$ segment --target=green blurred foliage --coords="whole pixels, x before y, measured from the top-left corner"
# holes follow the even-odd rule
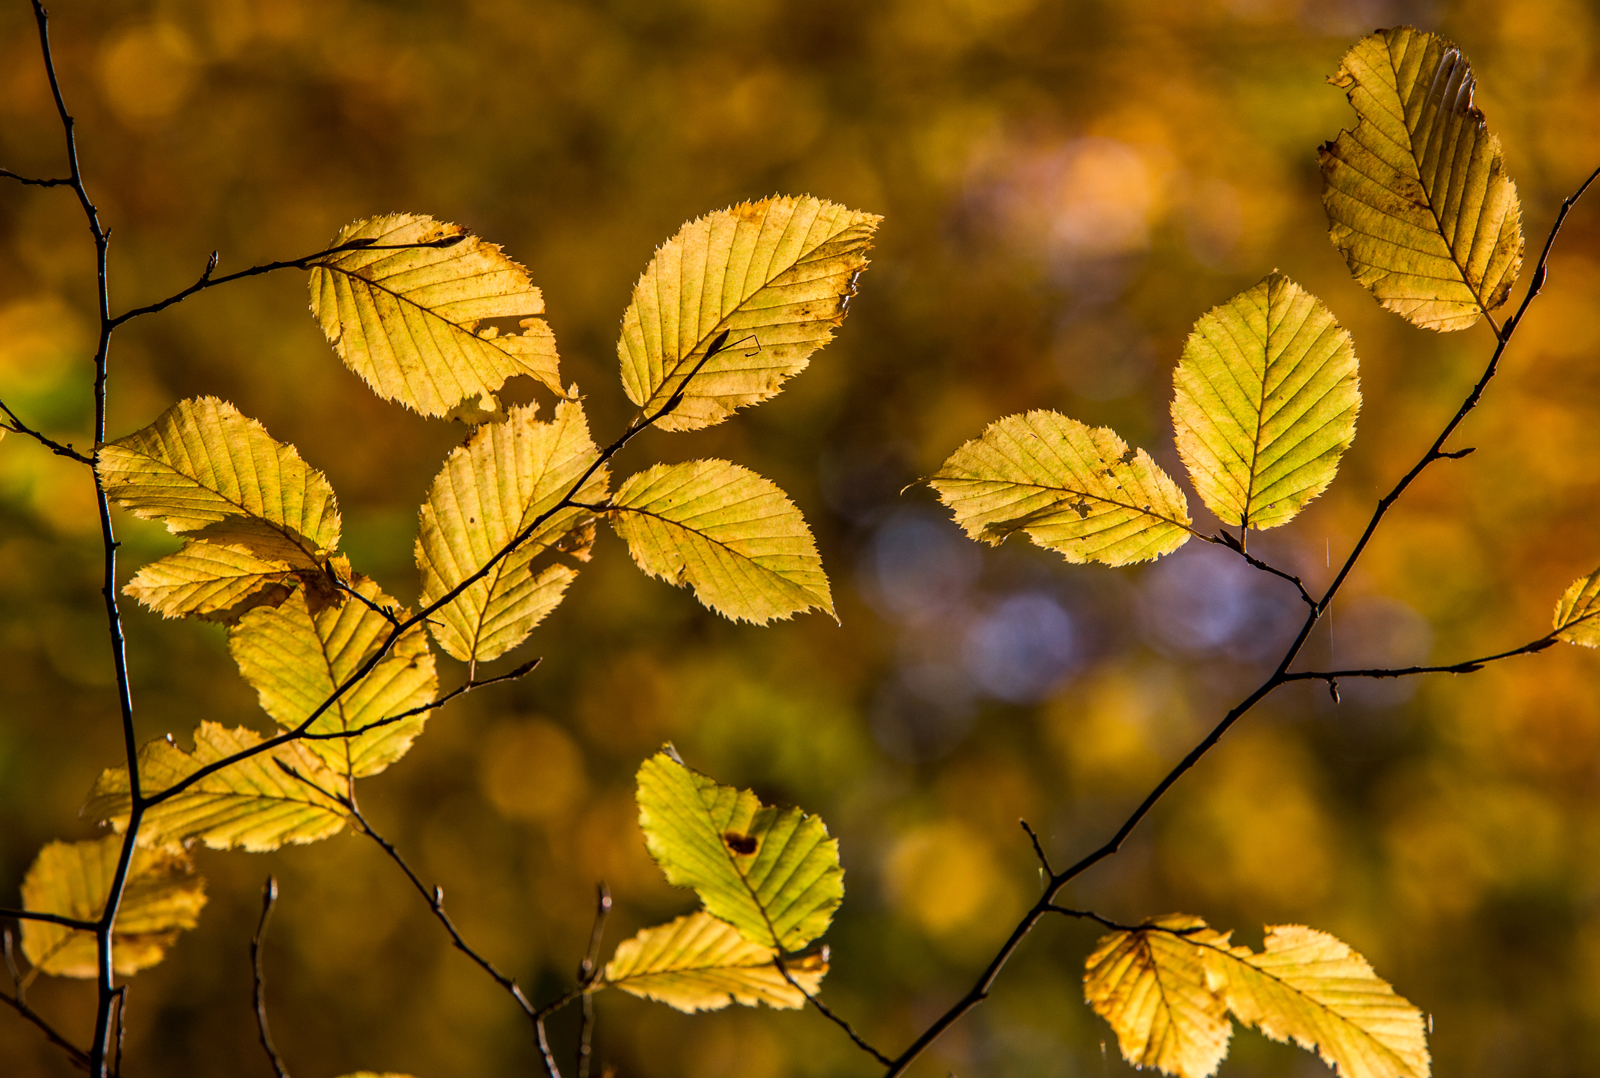
[[[407,210],[465,223],[528,265],[602,441],[628,417],[613,358],[617,321],[649,253],[687,217],[770,192],[813,193],[887,218],[845,329],[781,398],[703,433],[642,436],[623,470],[657,459],[732,456],[790,490],[815,529],[844,626],[817,615],[767,629],[731,625],[636,571],[609,537],[560,610],[505,665],[543,654],[535,675],[452,704],[405,760],[362,789],[366,812],[444,892],[465,935],[542,999],[569,983],[587,937],[596,880],[618,896],[610,940],[692,908],[648,861],[630,797],[636,765],[665,739],[717,778],[823,815],[840,839],[848,876],[825,996],[884,1049],[897,1050],[966,988],[1038,882],[1021,815],[1063,861],[1099,844],[1158,777],[1264,672],[1299,613],[1284,587],[1199,543],[1142,570],[1070,567],[1043,551],[969,545],[915,480],[998,415],[1043,406],[1116,428],[1175,472],[1166,379],[1194,318],[1277,267],[1323,298],[1355,337],[1367,403],[1334,487],[1259,551],[1323,586],[1385,489],[1455,407],[1491,349],[1487,328],[1441,338],[1379,311],[1326,240],[1314,149],[1353,117],[1326,77],[1358,34],[1404,21],[1440,31],[1464,46],[1521,193],[1531,241],[1600,156],[1600,16],[1580,0],[1203,0],[982,0],[375,3],[370,0],[61,1],[52,14],[57,54],[93,193],[109,226],[118,310],[183,288],[216,248],[226,269],[313,252],[351,218]],[[1594,655],[1568,647],[1452,679],[1278,692],[1171,794],[1126,849],[1062,896],[1126,921],[1181,908],[1258,945],[1261,923],[1307,922],[1344,938],[1432,1018],[1439,1074],[1573,1076],[1600,1068],[1600,719]],[[536,1068],[527,1022],[449,943],[375,846],[350,835],[265,856],[199,852],[212,900],[198,928],[133,983],[127,1050],[135,1074],[267,1073],[255,1043],[246,952],[263,876],[276,872],[284,895],[266,952],[276,1040],[297,1075],[389,1068],[434,1077]],[[1315,665],[1463,658],[1535,638],[1562,589],[1600,557],[1600,216],[1586,204],[1563,235],[1547,287],[1463,439],[1477,454],[1433,468],[1406,497],[1309,649]],[[182,395],[222,395],[326,471],[340,495],[351,559],[400,598],[415,598],[414,508],[459,429],[384,405],[341,367],[306,314],[303,276],[287,273],[218,289],[119,333],[113,355],[111,436],[134,430]],[[0,904],[43,842],[94,834],[75,813],[94,776],[121,754],[101,610],[92,493],[82,469],[11,436],[0,457]],[[0,198],[0,394],[34,424],[86,447],[93,320],[92,248],[70,194],[9,185]],[[1060,1076],[1125,1070],[1079,990],[1093,928],[1050,924],[1026,944],[988,1003],[953,1030],[915,1072]],[[683,1015],[631,998],[600,1000],[598,1047],[624,1076],[870,1074],[869,1063],[815,1013]],[[163,621],[125,603],[140,738],[221,722],[266,724],[213,626]],[[25,3],[0,9],[0,163],[26,174],[60,174],[60,140]],[[71,1073],[35,1030],[0,1017],[0,1071],[17,1076]],[[1223,1075],[1322,1073],[1306,1054],[1242,1034]],[[35,1004],[86,1040],[92,986],[42,979]],[[162,529],[121,514],[123,575],[177,545]]]

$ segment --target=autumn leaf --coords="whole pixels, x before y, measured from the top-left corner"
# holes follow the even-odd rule
[[[1330,82],[1346,90],[1360,122],[1321,149],[1324,196],[1333,242],[1345,256],[1355,277],[1386,307],[1418,325],[1440,331],[1466,329],[1506,300],[1521,264],[1524,246],[1516,187],[1507,176],[1500,144],[1473,103],[1475,80],[1465,56],[1447,40],[1406,26],[1370,34],[1353,47]]]
[[[285,843],[304,844],[328,837],[344,827],[344,807],[327,795],[348,796],[348,779],[329,768],[301,742],[291,742],[257,754],[208,775],[180,793],[151,807],[143,817],[138,842],[148,847],[195,838],[214,849],[242,848],[253,853],[275,849]],[[165,737],[146,743],[139,751],[141,786],[146,797],[161,792],[203,767],[260,744],[264,739],[254,731],[203,721],[194,733],[195,749],[187,753]],[[82,815],[124,831],[129,818],[129,780],[125,767],[105,770],[92,789]]]
[[[1092,1008],[1112,1025],[1125,1060],[1137,1067],[1151,1066],[1182,1078],[1204,1078],[1214,1073],[1227,1053],[1232,1030],[1224,998],[1208,983],[1202,942],[1227,947],[1228,937],[1208,929],[1200,918],[1177,914],[1152,919],[1136,930],[1105,935],[1086,962],[1085,995]]]
[[[684,399],[655,423],[664,430],[693,430],[720,422],[740,407],[769,399],[780,391],[783,381],[804,369],[811,354],[831,339],[834,328],[842,322],[856,275],[868,265],[865,253],[881,218],[810,197],[774,197],[712,213],[690,222],[659,248],[635,287],[618,343],[623,385],[631,402],[655,415],[681,390]],[[720,337],[726,345],[701,366],[701,362]]]
[[[339,545],[340,521],[333,492],[324,475],[303,463],[294,447],[274,441],[259,422],[241,415],[234,406],[211,396],[179,401],[147,428],[101,447],[96,465],[109,497],[142,518],[163,520],[169,531],[246,549],[260,559],[284,562],[295,568],[313,568]]]
[[[777,485],[740,466],[721,460],[698,460],[675,465],[658,465],[627,478],[612,501],[611,522],[642,570],[677,586],[690,585],[702,604],[731,619],[763,624],[814,608],[833,614],[831,593],[815,544],[801,513]]]
[[[788,982],[776,966],[777,952],[743,938],[738,929],[701,911],[640,931],[635,937],[619,944],[596,987],[615,987],[634,995],[656,1000],[686,1012],[718,1009],[733,1004],[752,1006],[763,1003],[775,1008],[799,1008],[805,1006],[805,995]],[[792,979],[814,996],[829,966],[822,955],[787,959],[785,966]]]
[[[1342,455],[1353,439],[1361,399],[1351,338],[1319,300],[1276,272],[1198,319],[1174,376],[1175,395],[1171,408],[1178,450],[1204,503],[1226,523],[1264,529],[1286,523],[1331,483]]]
[[[361,598],[323,607],[313,614],[303,590],[275,608],[262,607],[245,614],[229,633],[229,647],[246,680],[257,690],[263,710],[286,729],[296,729],[378,651],[393,625],[377,610],[388,609],[398,620],[409,616],[370,579],[356,575],[349,584]],[[435,663],[420,625],[402,634],[388,654],[309,726],[308,734],[356,731],[432,702],[437,690]],[[405,753],[424,725],[425,715],[419,715],[377,727],[350,738],[305,741],[301,743],[335,771],[352,779],[378,773]]]
[[[1573,582],[1558,602],[1553,619],[1553,629],[1558,639],[1589,647],[1600,647],[1600,568],[1592,573]]]
[[[513,375],[528,374],[563,396],[553,335],[544,320],[533,317],[543,312],[541,291],[532,285],[525,270],[495,246],[467,233],[462,227],[419,215],[401,214],[356,221],[341,230],[329,247],[370,239],[370,245],[328,256],[311,267],[311,309],[340,357],[380,395],[429,416],[444,416],[467,398],[484,398]],[[481,323],[494,318],[520,318],[521,333],[503,335]],[[462,237],[449,246],[392,249],[395,245],[427,242]]]
[[[535,406],[513,407],[505,422],[478,427],[466,444],[453,451],[434,481],[422,510],[415,557],[422,575],[422,606],[430,606],[485,566],[518,535],[532,526],[528,539],[432,616],[433,635],[445,652],[463,661],[489,661],[518,645],[558,603],[578,571],[566,563],[545,566],[535,574],[531,564],[538,555],[577,532],[594,513],[574,506],[557,507],[600,456],[592,441],[581,405],[575,401],[558,403],[553,422],[537,422]],[[572,497],[585,505],[606,500],[609,480],[606,468],[596,468]],[[586,546],[578,543],[578,557],[586,556]]]
[[[760,946],[786,952],[797,950],[826,931],[844,892],[837,844],[821,821],[794,808],[780,809],[763,805],[753,792],[723,785],[687,767],[664,751],[645,761],[637,775],[640,822],[648,849],[672,885],[696,889],[708,914],[735,926],[745,939]]]
[[[1142,449],[1135,452],[1110,428],[1091,428],[1054,411],[1034,411],[997,420],[978,438],[961,446],[929,481],[969,537],[995,545],[1021,530],[1039,545],[1062,553],[1070,563],[1097,561],[1116,566],[1157,558],[1181,546],[1190,536],[1187,503],[1177,486]]]
[[[126,976],[159,963],[180,932],[194,927],[206,902],[203,879],[195,875],[190,857],[179,847],[162,846],[133,850],[112,936],[112,965],[116,973]],[[124,841],[113,834],[102,839],[71,843],[53,841],[41,850],[24,878],[21,889],[24,909],[88,921],[97,920],[104,911]],[[99,974],[95,933],[40,921],[22,920],[22,949],[31,964],[48,974],[89,979]]]
[[[247,546],[189,540],[177,552],[143,566],[122,591],[166,617],[195,616],[229,621],[240,608],[269,588],[277,586],[279,601],[288,593],[281,587],[296,575],[289,562],[258,557]]]

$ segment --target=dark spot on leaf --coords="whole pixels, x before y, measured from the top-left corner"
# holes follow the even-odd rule
[[[723,834],[723,840],[726,846],[737,855],[744,856],[751,856],[758,850],[759,842],[757,837],[730,831]]]

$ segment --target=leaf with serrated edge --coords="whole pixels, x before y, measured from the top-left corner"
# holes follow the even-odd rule
[[[1200,918],[1175,914],[1149,920],[1136,931],[1120,931],[1104,937],[1086,962],[1085,997],[1095,1011],[1112,1025],[1125,1060],[1137,1067],[1153,1066],[1182,1078],[1204,1078],[1214,1073],[1226,1055],[1232,1030],[1223,997],[1207,983],[1202,942],[1227,947],[1228,937],[1208,929]]]
[[[544,311],[540,290],[532,285],[524,268],[504,254],[499,246],[467,234],[464,228],[419,215],[398,214],[357,221],[341,229],[329,247],[369,238],[374,245],[329,256],[312,265],[310,277],[311,309],[342,360],[380,395],[429,416],[444,416],[465,399],[493,392],[512,376],[526,373],[563,396],[554,337],[545,321],[534,317]],[[480,323],[494,318],[520,318],[521,333],[501,335]],[[436,248],[376,249],[462,236],[454,245]]]
[[[286,561],[260,558],[243,546],[190,540],[175,553],[143,566],[122,591],[167,618],[215,615],[240,605],[270,585],[282,584],[291,579],[294,571]]]
[[[610,520],[642,571],[678,586],[690,585],[701,603],[728,618],[762,624],[814,608],[834,614],[830,588],[812,537],[801,513],[779,487],[748,469],[722,460],[701,460],[672,465],[658,465],[627,478],[614,498]]]
[[[1245,947],[1209,947],[1205,954],[1207,975],[1214,990],[1223,993],[1234,1016],[1277,1041],[1291,1041],[1308,1050],[1314,1050],[1343,1078],[1427,1078],[1431,1070],[1422,1014],[1375,974],[1367,961],[1334,936],[1302,926],[1268,926],[1263,953],[1255,954]]]
[[[1440,331],[1466,329],[1505,301],[1521,265],[1524,247],[1516,188],[1507,176],[1500,144],[1472,102],[1475,80],[1464,54],[1444,38],[1401,26],[1365,37],[1348,52],[1330,83],[1347,90],[1360,122],[1319,151],[1332,241],[1345,256],[1355,277],[1387,308],[1424,327]]]
[[[143,817],[138,842],[149,847],[194,838],[215,849],[241,848],[252,853],[275,849],[285,843],[304,844],[328,837],[343,828],[346,810],[327,795],[349,796],[348,779],[329,768],[301,742],[291,742],[247,758],[203,778],[179,794],[150,808]],[[145,743],[139,754],[141,785],[146,796],[166,790],[204,766],[260,744],[265,739],[247,728],[229,729],[205,720],[194,733],[194,752],[186,752],[166,738]],[[82,815],[124,831],[129,817],[129,782],[125,767],[105,770],[92,789]]]
[[[1352,341],[1325,306],[1288,278],[1275,273],[1198,319],[1174,375],[1175,394],[1171,409],[1178,450],[1204,503],[1227,524],[1266,529],[1286,523],[1331,483],[1343,452],[1352,442],[1361,399]]]
[[[995,545],[1021,530],[1039,545],[1062,553],[1070,563],[1097,561],[1116,566],[1153,559],[1180,547],[1190,536],[1187,502],[1179,489],[1143,449],[1133,452],[1111,428],[1092,428],[1053,411],[1034,411],[997,420],[980,437],[961,446],[929,481],[969,537]]]
[[[181,931],[194,928],[206,900],[203,878],[195,875],[190,857],[179,847],[165,846],[133,851],[112,936],[112,962],[115,972],[125,976],[158,963]],[[122,849],[122,838],[115,836],[75,843],[53,842],[43,848],[28,871],[21,886],[24,909],[92,921],[103,913]],[[41,921],[22,920],[22,951],[33,965],[45,973],[87,979],[99,973],[95,934]]]
[[[880,217],[810,197],[773,197],[712,213],[688,223],[659,248],[635,287],[618,343],[623,385],[631,401],[653,416],[682,389],[684,398],[655,424],[665,430],[693,430],[723,421],[737,409],[776,396],[785,380],[804,369],[812,353],[827,343],[842,319]],[[725,346],[701,367],[709,348],[726,332]]]
[[[313,568],[339,544],[340,525],[334,494],[324,475],[304,464],[294,447],[274,441],[259,422],[242,415],[231,404],[210,396],[179,401],[147,428],[101,447],[96,465],[109,497],[142,518],[163,520],[169,531],[219,543],[242,546],[261,558],[284,561],[296,568]]]
[[[550,423],[536,421],[534,405],[512,408],[505,423],[481,425],[464,445],[453,451],[434,481],[421,511],[421,524],[415,550],[423,584],[421,603],[429,606],[480,569],[521,532],[558,505],[600,454],[592,442],[580,403],[560,402]],[[592,512],[569,506],[549,515],[518,548],[431,617],[434,637],[448,654],[463,661],[490,661],[518,645],[558,603],[577,570],[566,564],[547,565],[535,574],[531,566],[535,557],[584,524]],[[604,467],[595,470],[574,497],[585,505],[605,501],[609,475]]]
[[[735,926],[748,941],[786,952],[797,950],[826,931],[844,893],[837,841],[828,837],[823,821],[794,808],[780,809],[763,805],[753,792],[719,784],[661,752],[645,761],[637,775],[637,798],[647,847],[672,885],[695,889],[709,914]]]
[[[1558,639],[1588,647],[1600,647],[1600,568],[1592,573],[1573,582],[1557,603],[1553,621],[1553,629]]]
[[[635,937],[619,944],[598,986],[618,988],[633,995],[656,1000],[685,1012],[720,1009],[733,1003],[749,1007],[762,1003],[781,1009],[803,1008],[806,996],[789,983],[774,963],[778,952],[745,939],[738,929],[701,911],[640,931]],[[784,965],[791,977],[811,995],[816,995],[829,965],[821,955],[789,959]]]
[[[392,629],[391,623],[368,603],[391,611],[399,620],[410,616],[369,579],[356,574],[349,584],[367,603],[353,597],[339,606],[323,605],[314,615],[302,590],[275,608],[260,607],[245,614],[229,633],[229,647],[245,678],[257,690],[263,710],[285,728],[296,728],[377,651]],[[438,691],[434,660],[420,625],[405,632],[386,656],[309,727],[308,734],[354,731],[431,702]],[[424,713],[347,738],[303,741],[303,745],[337,772],[353,779],[377,773],[404,754],[424,727]]]

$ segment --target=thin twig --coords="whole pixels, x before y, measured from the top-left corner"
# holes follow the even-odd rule
[[[116,1042],[113,1071],[114,1078],[121,1078],[121,1070],[126,1028],[126,1009],[129,987],[126,983],[117,987],[115,991],[116,1001]]]
[[[884,1066],[892,1066],[894,1061],[877,1049],[852,1027],[850,1023],[830,1009],[800,984],[788,970],[781,956],[775,955],[773,961],[774,966],[783,978],[811,1004],[817,1011],[844,1031],[857,1046]]]
[[[262,908],[256,931],[251,940],[249,949],[253,975],[253,1001],[260,1043],[268,1058],[277,1078],[289,1078],[288,1072],[272,1040],[265,1002],[265,981],[261,953],[261,947],[278,894],[276,879],[269,874],[262,889]]]
[[[596,913],[588,948],[579,968],[578,979],[580,986],[587,987],[593,983],[598,973],[598,959],[606,920],[612,906],[612,899],[606,884],[602,882],[597,885]],[[594,1020],[593,994],[585,991],[581,1000],[581,1013],[576,1064],[577,1078],[589,1078],[592,1059],[592,1036]]]
[[[1400,668],[1370,668],[1329,671],[1306,671],[1289,673],[1282,676],[1279,681],[1323,680],[1330,683],[1346,678],[1384,679],[1439,673],[1463,674],[1477,672],[1490,663],[1508,658],[1542,652],[1557,643],[1558,637],[1553,633],[1517,648],[1478,658],[1445,665],[1415,666]]]
[[[1025,820],[1019,820],[1019,824],[1029,836],[1034,850],[1046,875],[1053,877],[1055,872],[1049,859],[1044,850],[1039,836],[1029,823]]]
[[[1300,597],[1314,611],[1317,607],[1317,601],[1308,591],[1299,577],[1278,568],[1248,553],[1242,540],[1223,529],[1213,536],[1200,536],[1204,541],[1224,546],[1240,555],[1252,567],[1290,582],[1296,587]]]
[[[26,177],[6,169],[0,168],[0,177],[12,179],[24,185],[46,187],[71,186],[74,181],[70,178],[39,179]]]
[[[0,409],[10,419],[10,423],[0,423],[0,428],[35,439],[56,455],[65,457],[90,466],[94,464],[94,459],[77,451],[69,444],[65,444],[54,441],[38,431],[28,427],[7,404],[0,400]]]
[[[9,918],[19,920],[31,920],[51,923],[74,929],[91,932],[96,929],[98,922],[78,919],[45,912],[26,910],[0,909],[0,918]]]
[[[319,733],[308,733],[301,736],[300,740],[347,740],[361,736],[369,732],[439,708],[454,699],[476,689],[522,677],[537,667],[543,661],[541,657],[527,661],[507,673],[479,681],[468,681],[428,704],[420,705],[351,729]]]
[[[25,998],[24,979],[17,968],[13,954],[13,939],[10,928],[0,930],[0,944],[3,948],[5,961],[13,982],[14,996],[0,991],[0,1000],[14,1009],[19,1015],[39,1029],[51,1043],[62,1049],[76,1068],[89,1071],[91,1063],[90,1056],[71,1042],[28,1005]]]

